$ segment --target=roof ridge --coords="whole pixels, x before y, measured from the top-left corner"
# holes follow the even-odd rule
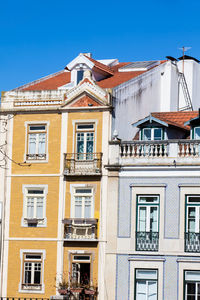
[[[27,88],[31,86],[39,83],[46,80],[56,76],[63,73],[64,72],[68,72],[65,69],[63,70],[61,70],[57,72],[49,74],[49,75],[42,77],[41,78],[30,82],[26,84],[20,86],[11,90],[12,91],[16,91]]]

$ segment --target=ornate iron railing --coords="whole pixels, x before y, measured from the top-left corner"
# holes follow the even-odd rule
[[[64,239],[69,240],[73,240],[78,241],[83,240],[92,241],[97,240],[97,224],[98,220],[96,219],[79,219],[74,218],[74,219],[69,218],[63,220],[64,226]]]
[[[136,250],[139,251],[158,251],[159,243],[159,233],[157,232],[136,232]]]
[[[186,233],[185,234],[185,252],[196,252],[196,253],[200,252],[200,233],[188,232]]]
[[[66,153],[68,154],[63,154],[65,155],[64,164],[64,175],[101,175],[102,169],[102,153]]]
[[[46,154],[26,154],[26,159],[29,160],[45,160],[46,158]]]

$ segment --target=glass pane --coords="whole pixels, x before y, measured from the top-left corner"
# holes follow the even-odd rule
[[[80,197],[75,197],[75,216],[73,217],[78,218],[82,218],[82,198]]]
[[[139,279],[157,279],[157,270],[140,269],[139,269],[137,269],[136,272],[136,278]]]
[[[138,201],[139,199],[139,203],[158,203],[159,202],[159,198],[156,196],[139,196]]]
[[[86,153],[93,153],[93,147],[94,141],[93,143],[94,135],[93,133],[87,133],[87,140],[86,149]],[[87,159],[91,159],[94,158],[90,155],[89,154]]]
[[[158,230],[158,208],[156,207],[150,207],[150,231],[155,232],[159,231]]]
[[[146,299],[151,300],[157,300],[157,282],[149,281],[148,284],[148,298]]]
[[[146,281],[138,281],[136,284],[136,300],[146,300]]]
[[[38,131],[45,130],[45,127],[47,126],[43,125],[32,125],[28,128],[32,131],[35,130],[33,131]]]
[[[76,193],[82,193],[80,194],[87,193],[88,194],[92,192],[92,190],[90,189],[76,189]]]
[[[33,218],[34,216],[34,198],[32,197],[28,197],[27,200],[27,218]]]
[[[46,134],[45,133],[41,133],[40,135],[39,133],[39,141],[38,150],[38,154],[45,154],[46,151],[45,150],[46,136]]]
[[[85,153],[84,152],[84,133],[78,133],[77,136],[77,153]],[[84,155],[80,155],[80,154],[77,156],[77,159],[81,160],[84,159]]]
[[[83,73],[84,71],[83,70],[79,70],[78,72],[77,70],[77,85],[83,78]]]
[[[40,280],[41,270],[41,263],[35,263],[34,266],[34,284],[40,284]]]
[[[43,200],[45,199],[41,198],[37,198],[37,209],[36,214],[37,218],[42,219],[43,217]]]
[[[31,283],[31,277],[32,263],[25,263],[25,270],[24,279],[24,283]]]
[[[31,154],[36,154],[36,134],[29,134],[29,138],[28,145],[29,143],[28,148],[28,153]]]
[[[194,133],[195,131],[194,138],[195,139],[200,139],[200,127],[196,127],[195,129],[194,127]]]
[[[155,128],[154,131],[154,140],[162,140],[162,129],[160,128]]]
[[[91,218],[91,197],[85,197],[85,216],[83,217],[87,218]]]
[[[198,196],[191,196],[187,197],[188,202],[191,203],[199,203],[200,205],[200,197]]]
[[[200,281],[200,271],[186,271],[185,274],[185,279],[187,280],[189,280],[192,281],[190,280],[195,281]]]
[[[188,232],[195,232],[195,218],[196,208],[194,207],[188,207]]]
[[[77,127],[77,129],[93,129],[94,128],[94,124],[78,124]]]
[[[139,217],[138,215],[139,219],[139,232],[145,232],[146,230],[146,207],[139,207]]]
[[[144,129],[143,130],[143,140],[151,140],[151,128],[146,128]]]

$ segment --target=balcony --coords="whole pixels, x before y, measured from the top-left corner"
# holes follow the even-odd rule
[[[200,252],[200,233],[190,232],[186,233],[185,234],[185,252],[189,252],[198,253]]]
[[[187,165],[200,164],[200,140],[165,140],[161,141],[130,141],[124,142],[114,141],[110,142],[111,152],[110,161],[110,165],[118,164],[121,165],[132,165],[136,164],[145,165],[157,165],[182,164]]]
[[[157,232],[136,232],[136,251],[158,251],[159,241],[159,233]]]
[[[97,241],[97,224],[98,220],[96,219],[79,219],[74,218],[74,219],[69,218],[63,220],[64,226],[64,240],[69,241]]]
[[[64,175],[71,176],[101,176],[102,170],[102,153],[66,153],[68,154],[64,154]]]

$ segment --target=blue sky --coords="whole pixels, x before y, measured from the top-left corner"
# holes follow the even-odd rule
[[[95,59],[107,58],[117,58],[121,61],[164,59],[166,55],[180,57],[181,51],[177,49],[182,46],[192,46],[188,54],[200,59],[200,0],[149,0],[99,1],[42,0],[9,0],[0,2],[0,91],[5,91],[60,70],[71,60],[81,52],[92,52]]]

